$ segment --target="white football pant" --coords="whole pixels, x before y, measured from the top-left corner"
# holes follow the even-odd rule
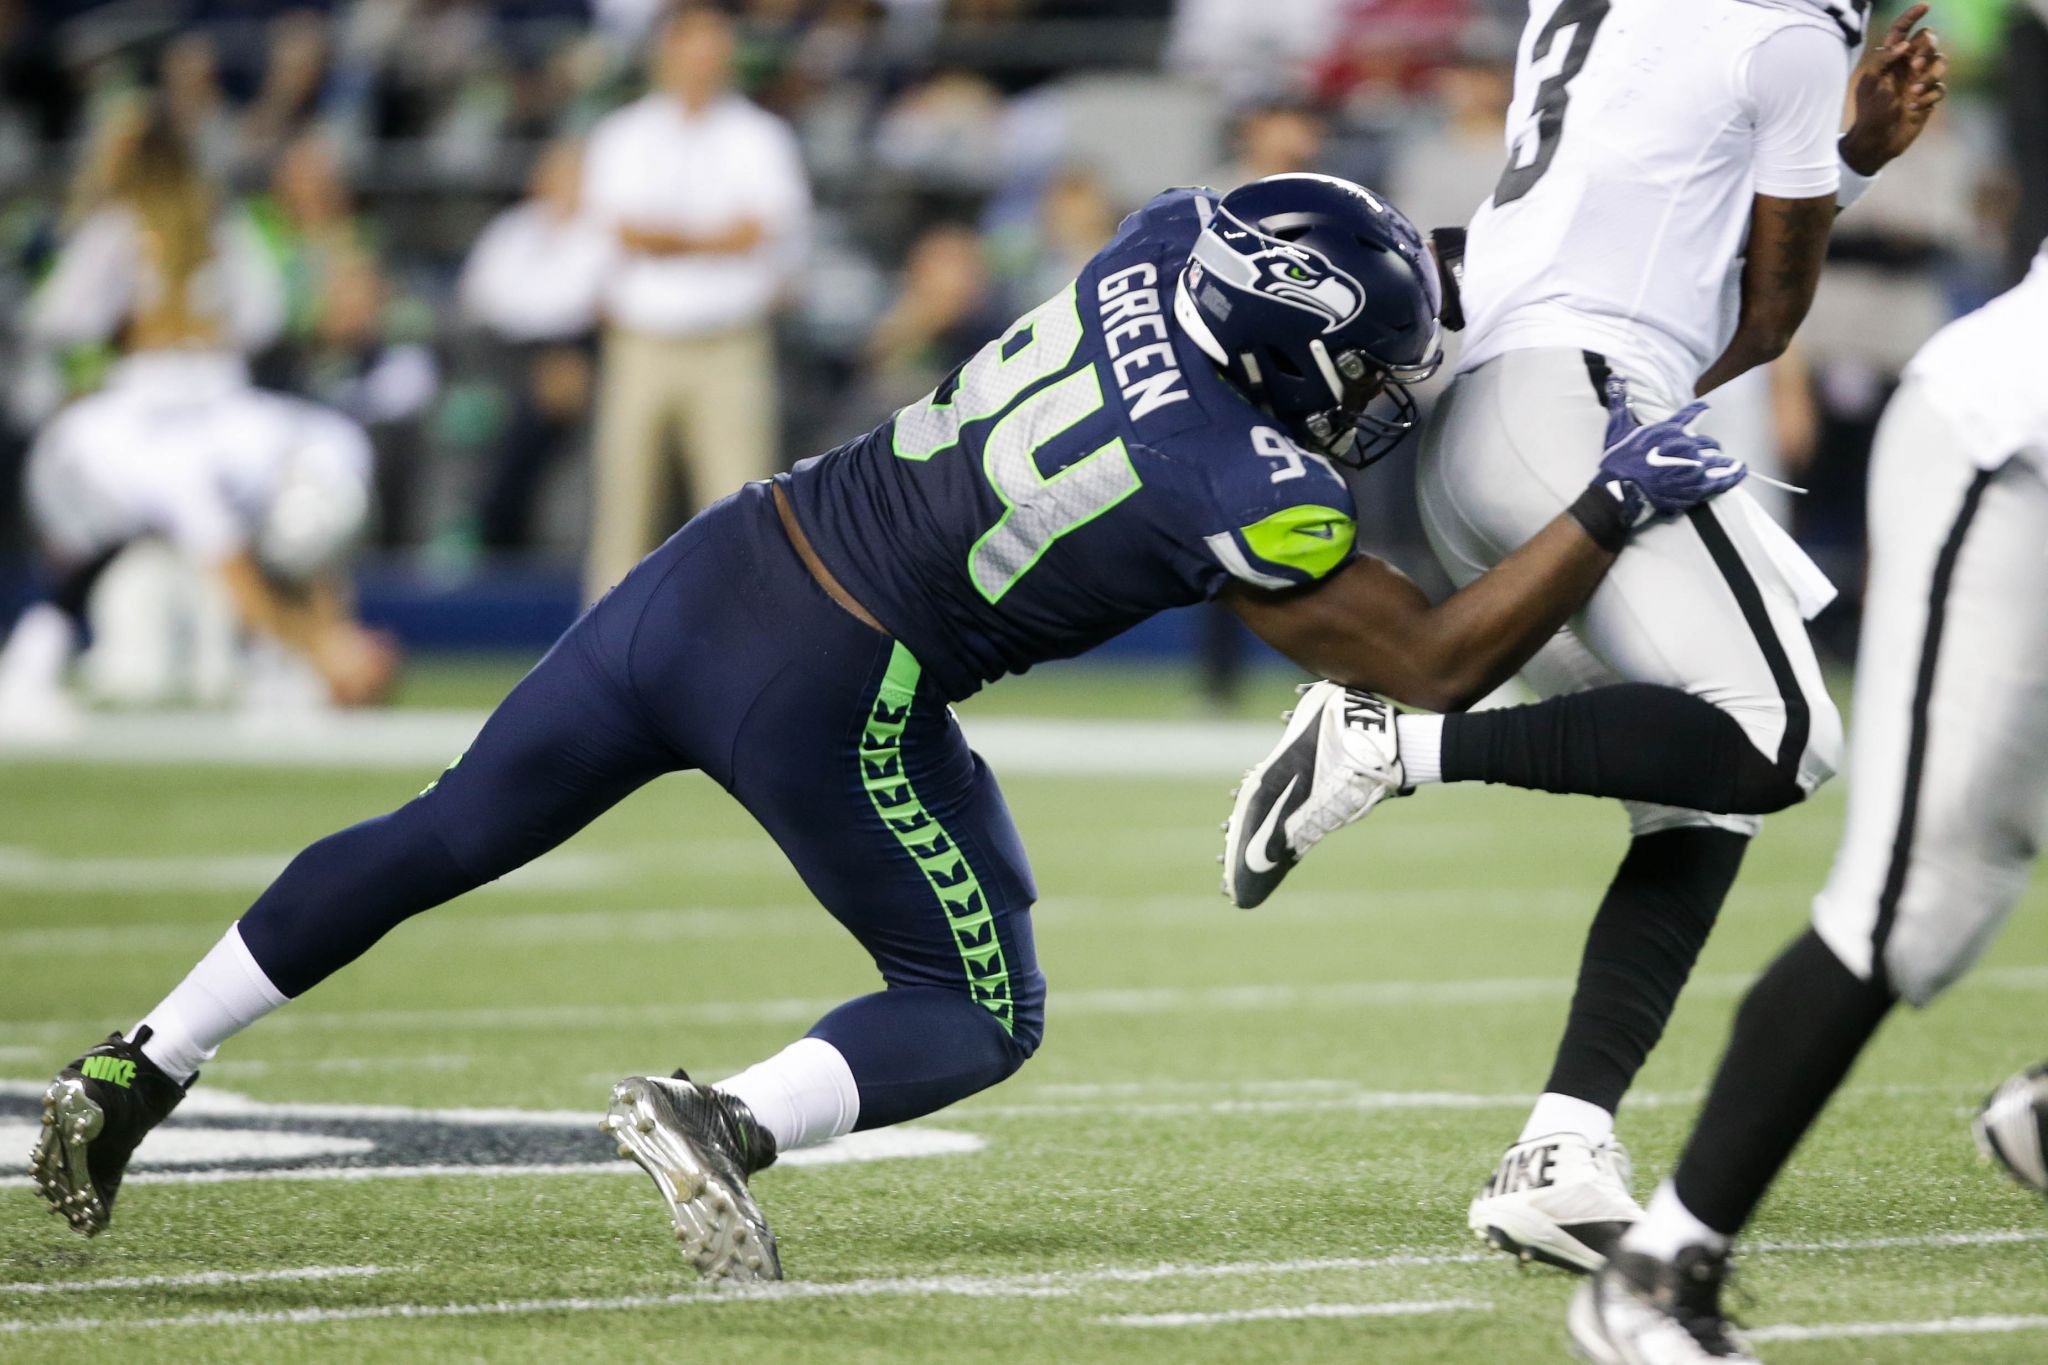
[[[1968,456],[1951,426],[1910,379],[1895,397],[1879,428],[1870,479],[1869,508],[1871,567],[1857,672],[1848,821],[1831,874],[1813,909],[1816,929],[1840,959],[1867,980],[1882,970],[1893,991],[1922,1005],[1970,969],[2022,895],[2048,816],[2048,487],[2038,466],[2019,458],[1983,471]]]
[[[1700,697],[1732,716],[1761,752],[1809,793],[1838,768],[1842,743],[1841,719],[1827,692],[1803,622],[1824,600],[1818,572],[1740,488],[1686,517],[1661,520],[1638,532],[1587,605],[1523,670],[1523,681],[1545,698],[1628,681],[1669,686]],[[1600,384],[1605,361],[1573,349],[1531,349],[1508,353],[1452,380],[1431,417],[1419,462],[1418,496],[1423,525],[1447,574],[1462,587],[1531,538],[1573,501],[1596,473],[1608,420]],[[1754,835],[1760,817],[1719,815],[1630,802],[1631,824],[1637,835],[1686,826],[1711,826]],[[1631,377],[1633,406],[1646,421],[1670,416],[1678,405]]]

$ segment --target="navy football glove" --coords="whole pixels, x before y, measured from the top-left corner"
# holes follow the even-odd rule
[[[1570,510],[1591,537],[1605,549],[1619,551],[1632,533],[1656,517],[1684,512],[1739,484],[1748,472],[1745,462],[1722,451],[1716,440],[1688,429],[1708,408],[1696,401],[1664,421],[1643,425],[1629,406],[1626,381],[1616,376],[1607,383],[1609,418],[1606,450],[1595,479]]]

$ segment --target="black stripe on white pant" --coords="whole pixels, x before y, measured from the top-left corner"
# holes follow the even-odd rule
[[[1766,662],[1784,708],[1785,726],[1774,765],[1787,783],[1798,785],[1802,762],[1811,727],[1811,712],[1787,653],[1766,608],[1760,589],[1710,504],[1694,507],[1688,516],[1736,600]],[[1613,373],[1609,362],[1603,354],[1586,349],[1583,354],[1590,383],[1599,402],[1606,403],[1606,385]]]
[[[1951,585],[1965,539],[1996,470],[1984,469],[1975,474],[1937,559],[1929,593],[1928,610],[1911,709],[1907,756],[1898,827],[1872,933],[1872,977],[1881,982],[1888,981],[1886,949],[1903,895],[1912,858],[1928,738],[1930,708]]]

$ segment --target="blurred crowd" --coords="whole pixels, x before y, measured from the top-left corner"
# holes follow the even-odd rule
[[[0,469],[0,534],[22,547],[12,473],[39,427],[134,348],[193,342],[147,334],[145,309],[108,283],[169,252],[205,256],[204,287],[227,291],[205,343],[245,355],[255,382],[339,408],[371,433],[378,545],[452,575],[519,553],[585,564],[587,591],[598,591],[696,504],[858,433],[926,391],[999,327],[1064,282],[1130,210],[1159,188],[1314,168],[1376,185],[1425,228],[1463,223],[1498,178],[1520,5],[1506,0],[755,0],[722,5],[654,0],[0,0],[0,353],[7,361]],[[1860,576],[1861,476],[1871,428],[1903,362],[1937,325],[2013,280],[2048,225],[2048,0],[1949,0],[1935,16],[1957,65],[1956,95],[1927,138],[1841,226],[1829,273],[1797,354],[1728,404],[1754,458],[1812,489],[1783,515],[1839,582]],[[1432,576],[1399,456],[1362,476],[1367,540],[1422,576]]]

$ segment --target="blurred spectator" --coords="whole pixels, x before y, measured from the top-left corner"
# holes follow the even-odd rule
[[[307,8],[279,16],[270,26],[262,84],[241,119],[242,154],[258,165],[273,156],[308,123],[323,93],[329,56],[325,16]]]
[[[549,468],[565,451],[587,414],[595,381],[589,344],[596,330],[598,303],[616,249],[610,237],[579,215],[581,152],[576,142],[553,143],[536,162],[526,200],[500,213],[484,230],[465,265],[458,292],[463,315],[493,336],[508,352],[503,370],[518,374],[512,412],[496,448],[479,509],[479,536],[484,547],[500,551],[526,548],[530,541],[536,499]]]
[[[1052,296],[1076,276],[1089,259],[1106,244],[1117,228],[1120,215],[1100,179],[1088,169],[1070,168],[1056,174],[1041,195],[1036,216],[1031,222],[999,232],[991,246],[1010,289],[1008,312],[1016,315]]]
[[[1430,80],[1435,115],[1402,138],[1392,159],[1386,189],[1395,203],[1424,231],[1443,226],[1464,226],[1492,192],[1507,162],[1504,128],[1513,85],[1513,63],[1484,52],[1465,55],[1439,69]]]
[[[871,333],[860,371],[834,423],[843,435],[872,428],[895,411],[932,391],[947,374],[995,335],[1010,318],[989,271],[980,234],[965,225],[944,225],[929,229],[910,249],[896,298]]]
[[[215,193],[164,110],[136,105],[121,110],[105,125],[98,151],[80,172],[70,229],[46,279],[30,303],[24,326],[33,342],[55,349],[114,343],[127,353],[179,350],[215,352],[237,356],[268,344],[283,326],[283,288],[273,265],[250,223],[240,214],[221,214]]]
[[[1309,67],[1331,49],[1344,0],[1182,0],[1175,15],[1165,59],[1172,68],[1213,83],[1229,98],[1238,101],[1306,90]]]
[[[1214,188],[1226,191],[1265,176],[1320,170],[1327,126],[1322,113],[1300,101],[1287,100],[1256,103],[1238,112],[1232,128],[1232,162],[1211,179]]]
[[[1000,172],[997,156],[1004,102],[995,87],[983,77],[963,71],[944,71],[905,92],[887,109],[874,132],[875,159],[888,169],[925,182],[985,190]]]
[[[1319,97],[1358,108],[1387,103],[1422,88],[1432,67],[1456,56],[1462,40],[1470,32],[1475,10],[1472,0],[1341,0],[1330,41],[1320,57],[1313,87]]]
[[[240,141],[236,121],[221,83],[216,49],[210,35],[193,31],[174,38],[164,49],[160,64],[160,92],[170,119],[206,173],[220,180],[233,176],[240,158]]]
[[[314,347],[336,278],[373,262],[367,227],[358,217],[335,148],[326,134],[304,133],[286,145],[274,163],[269,192],[254,199],[251,209],[273,256],[284,270],[288,288],[288,343],[295,351],[274,358],[272,367],[282,369],[277,387],[301,388],[306,382],[300,371],[308,361],[301,351]]]
[[[805,241],[810,189],[789,127],[731,91],[735,34],[730,19],[706,5],[688,5],[666,23],[654,53],[654,91],[599,123],[589,139],[584,183],[586,210],[614,236],[623,253],[605,294],[604,375],[597,416],[595,497],[585,590],[593,598],[615,583],[674,526],[667,510],[668,445],[677,441],[691,507],[699,507],[776,468],[778,419],[769,315]]]
[[[368,429],[375,447],[379,540],[386,545],[412,544],[422,532],[420,499],[425,417],[439,386],[438,365],[421,338],[393,338],[388,327],[392,297],[368,226],[358,213],[330,137],[317,131],[293,138],[277,161],[270,195],[251,206],[271,256],[282,265],[287,285],[287,328],[282,343],[259,360],[258,375],[267,386],[302,394],[335,406]]]

